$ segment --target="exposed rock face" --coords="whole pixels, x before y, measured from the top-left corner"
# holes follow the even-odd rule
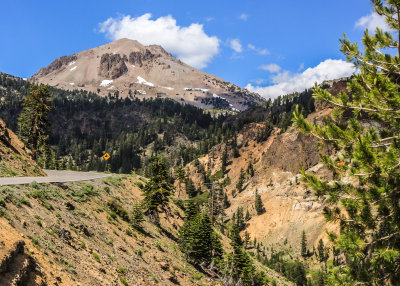
[[[58,70],[62,67],[69,64],[77,59],[77,56],[75,55],[71,55],[69,56],[63,56],[60,58],[55,59],[48,67],[45,67],[39,70],[39,72],[35,75],[38,77],[44,76],[53,72],[54,71]]]
[[[135,65],[142,67],[145,62],[152,60],[158,57],[160,57],[160,55],[156,55],[152,53],[151,52],[150,50],[146,49],[146,50],[144,53],[140,52],[134,52],[130,53],[129,58],[129,63]],[[166,53],[162,48],[161,49]]]
[[[265,124],[251,123],[244,127],[236,138],[240,156],[236,158],[228,147],[228,162],[226,169],[225,178],[229,178],[229,182],[224,188],[231,204],[229,208],[225,209],[226,217],[230,219],[239,207],[249,212],[252,217],[248,222],[245,230],[250,234],[251,239],[255,238],[266,246],[281,244],[286,238],[294,251],[299,252],[301,232],[306,231],[309,247],[315,245],[320,238],[326,241],[325,230],[336,231],[337,226],[333,224],[327,224],[322,214],[325,204],[323,200],[316,198],[310,188],[302,182],[299,170],[303,168],[320,176],[330,176],[329,172],[320,163],[318,141],[314,137],[305,135],[291,128],[284,133],[280,134],[280,130],[274,129],[266,141],[257,142],[257,133],[265,128]],[[221,169],[221,158],[225,148],[225,143],[212,147],[208,155],[198,159],[198,166],[192,162],[186,166],[187,173],[198,189],[204,185],[204,173],[217,174]],[[254,194],[256,190],[260,193],[266,212],[258,216],[254,206]],[[242,168],[245,172],[251,162],[254,172],[253,176],[246,173],[242,191],[238,192],[236,187]],[[326,116],[329,110],[321,112],[320,116]],[[317,114],[313,114],[314,118],[319,119]],[[279,245],[285,248],[290,246]]]
[[[317,164],[320,160],[318,147],[316,138],[310,135],[305,135],[299,132],[285,133],[275,138],[271,144],[263,159],[268,167],[273,167],[296,174],[303,167],[307,169]]]
[[[100,75],[109,78],[115,79],[118,78],[128,71],[128,69],[125,63],[126,56],[122,58],[120,54],[110,54],[106,53],[108,54],[103,54],[100,60],[99,76]]]

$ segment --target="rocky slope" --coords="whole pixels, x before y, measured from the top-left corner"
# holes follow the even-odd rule
[[[126,39],[121,39],[108,44],[54,60],[49,66],[43,68],[29,79],[34,82],[47,84],[64,89],[83,89],[104,95],[118,91],[120,96],[125,97],[131,95],[141,98],[154,97],[166,97],[204,108],[219,108],[235,110],[244,110],[250,106],[265,101],[260,96],[225,81],[213,75],[197,70],[175,58],[161,47],[156,45],[144,46],[137,41]]]
[[[40,176],[45,174],[36,163],[30,157],[30,152],[12,131],[6,127],[6,124],[0,118],[0,177],[19,176]]]
[[[216,277],[206,271],[202,272],[186,262],[177,244],[177,231],[183,222],[183,211],[171,202],[167,212],[160,215],[160,228],[145,220],[142,231],[134,229],[127,220],[132,210],[132,205],[142,199],[141,187],[147,179],[136,176],[116,176],[102,180],[87,182],[60,184],[33,184],[22,187],[4,187],[0,189],[0,200],[6,203],[0,205],[0,265],[8,265],[8,271],[18,272],[22,267],[13,266],[12,260],[5,257],[16,249],[15,245],[25,243],[25,248],[19,246],[18,254],[22,257],[25,253],[29,253],[33,260],[32,275],[45,284],[34,283],[29,285],[139,285],[221,285]],[[269,277],[273,278],[280,284],[292,285],[275,272],[257,264],[257,267],[264,268]],[[224,248],[229,249],[229,241],[224,237],[223,242]]]
[[[239,207],[249,211],[252,217],[247,223],[245,230],[250,234],[251,239],[256,239],[268,247],[278,248],[283,246],[283,242],[287,239],[285,247],[293,249],[295,253],[299,253],[301,233],[304,229],[306,233],[310,250],[322,237],[326,243],[325,229],[335,230],[337,226],[327,224],[322,214],[324,202],[315,198],[311,190],[306,187],[301,181],[299,171],[302,167],[321,176],[330,176],[320,163],[319,152],[316,139],[310,136],[306,136],[291,128],[283,134],[279,129],[274,129],[268,139],[257,143],[257,134],[265,128],[263,124],[253,123],[244,127],[237,139],[240,157],[235,158],[231,147],[228,147],[228,164],[225,177],[229,179],[225,189],[231,204],[225,211],[229,220]],[[200,164],[212,175],[218,173],[221,169],[221,158],[226,144],[221,144],[212,148],[209,154],[199,159]],[[198,188],[203,188],[204,177],[195,164],[191,163],[186,168],[188,173]],[[245,172],[251,161],[254,169],[254,176],[246,174],[243,190],[237,194],[236,187],[242,168]],[[266,210],[263,214],[257,216],[254,205],[256,189],[260,194]],[[325,109],[310,115],[308,120],[318,120],[331,112]]]

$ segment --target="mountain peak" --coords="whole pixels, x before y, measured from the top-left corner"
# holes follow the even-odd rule
[[[215,76],[196,69],[175,58],[160,45],[151,45],[145,46],[135,40],[122,38],[113,42],[68,56],[64,56],[53,61],[50,65],[39,70],[30,80],[39,83],[47,84],[64,89],[81,89],[105,95],[118,91],[120,97],[135,96],[139,98],[160,97],[166,97],[203,108],[218,108],[234,110],[244,110],[254,104],[264,101],[259,95],[250,92]]]

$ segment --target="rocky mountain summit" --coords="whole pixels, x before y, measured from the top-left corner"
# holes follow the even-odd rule
[[[134,96],[139,98],[160,97],[172,98],[183,103],[191,104],[205,109],[216,108],[238,111],[245,110],[250,106],[265,101],[262,97],[223,80],[215,76],[196,69],[182,62],[166,51],[160,46],[154,45],[144,46],[135,40],[121,39],[108,44],[54,60],[49,66],[41,69],[29,79],[33,82],[47,84],[64,89],[82,89],[106,96],[117,92],[120,97]]]

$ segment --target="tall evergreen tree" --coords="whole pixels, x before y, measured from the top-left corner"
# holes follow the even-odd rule
[[[247,172],[251,178],[252,177],[254,176],[254,169],[253,165],[251,161],[250,160],[248,165]]]
[[[320,239],[318,244],[317,251],[318,252],[317,254],[320,262],[325,262],[328,257],[327,252],[326,250],[322,239]]]
[[[197,193],[196,187],[195,187],[194,183],[191,178],[187,177],[185,184],[186,191],[187,195],[191,198],[195,197]]]
[[[144,213],[143,204],[140,202],[138,202],[134,204],[132,210],[131,222],[133,227],[137,229],[141,229],[144,219]]]
[[[367,29],[362,39],[363,51],[359,50],[357,43],[352,43],[345,36],[341,41],[341,50],[359,71],[348,81],[347,91],[335,96],[316,85],[313,96],[318,100],[323,101],[334,108],[333,118],[325,120],[324,125],[312,124],[306,121],[298,108],[294,114],[295,125],[304,132],[313,134],[335,149],[334,156],[322,155],[323,163],[332,171],[335,178],[331,181],[323,180],[310,173],[302,172],[305,180],[314,190],[317,196],[326,198],[330,205],[323,210],[327,220],[340,222],[340,233],[331,233],[330,237],[335,247],[344,253],[345,265],[333,268],[327,280],[332,284],[359,284],[380,285],[397,284],[400,279],[400,166],[399,162],[400,154],[400,87],[399,83],[400,73],[400,40],[394,36],[400,34],[400,0],[373,0],[376,14],[382,15],[391,31],[386,32],[378,27],[372,34]]]
[[[169,199],[172,194],[172,185],[168,176],[167,168],[164,162],[158,157],[153,157],[149,167],[150,173],[150,179],[146,184],[143,189],[144,197],[145,195],[144,201],[147,207],[147,214],[150,215],[154,222],[158,222],[158,216],[159,206],[164,207],[168,204]]]
[[[18,134],[22,140],[32,152],[33,159],[36,159],[38,153],[42,147],[46,147],[49,135],[49,122],[47,117],[51,108],[50,103],[50,92],[48,86],[42,85],[39,86],[31,84],[29,94],[24,98],[23,109],[18,118]]]
[[[265,212],[264,205],[261,199],[261,197],[258,193],[258,191],[256,188],[255,195],[255,208],[258,216],[259,215],[260,215]]]
[[[225,144],[225,147],[221,157],[221,170],[223,174],[225,174],[227,165],[228,159],[227,144]]]
[[[197,264],[204,262],[208,264],[211,263],[212,258],[222,259],[222,247],[219,236],[212,230],[211,220],[208,214],[205,211],[204,213],[200,213],[192,217],[187,218],[179,232],[179,243],[181,250],[185,253],[187,261]]]
[[[301,256],[305,258],[308,256],[307,243],[307,239],[305,231],[303,229],[301,240]]]
[[[236,185],[236,188],[239,193],[243,190],[243,185],[245,181],[245,173],[242,167],[240,171],[239,179]]]

